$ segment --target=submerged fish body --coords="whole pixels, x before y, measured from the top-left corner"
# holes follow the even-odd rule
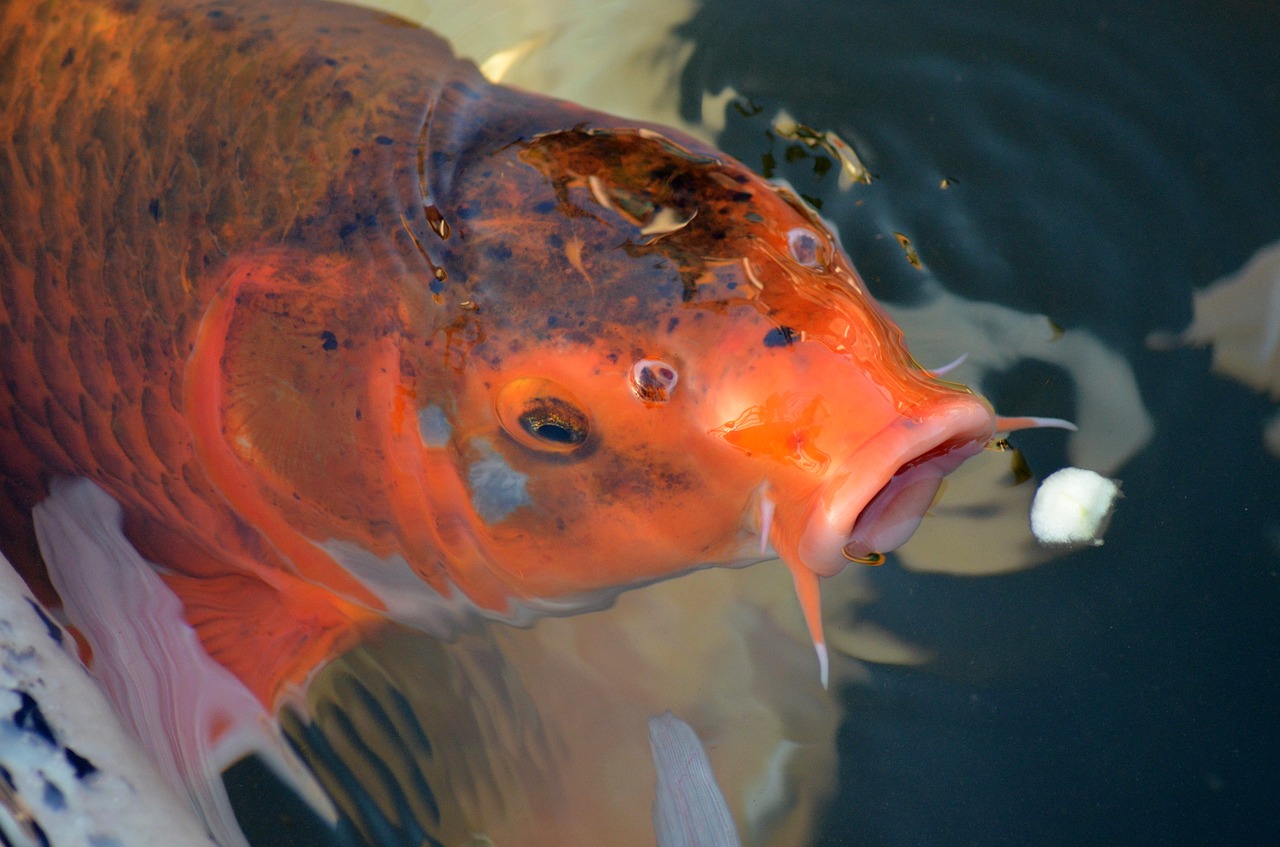
[[[777,552],[789,566],[818,644],[817,579],[904,543],[935,496],[943,476],[988,443],[997,423],[986,401],[919,368],[824,225],[795,196],[685,135],[491,84],[432,34],[366,11],[319,3],[15,2],[0,6],[0,395],[0,452],[6,553],[31,562],[28,513],[55,476],[88,477],[120,504],[129,541],[159,569],[210,653],[267,705],[384,618],[443,633],[464,613],[520,620],[606,604],[618,590],[705,566],[751,564]]]

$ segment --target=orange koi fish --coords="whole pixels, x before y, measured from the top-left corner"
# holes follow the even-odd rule
[[[794,195],[690,137],[490,83],[432,34],[381,14],[327,3],[265,0],[9,0],[0,7],[0,455],[3,550],[48,597],[29,517],[57,477],[88,478],[120,505],[126,538],[159,572],[208,652],[270,709],[320,665],[389,619],[442,634],[474,613],[515,622],[603,606],[620,590],[706,566],[740,566],[779,555],[790,570],[815,644],[823,656],[817,580],[898,547],[912,534],[946,474],[984,447],[1000,425],[985,400],[920,368],[827,229]]]

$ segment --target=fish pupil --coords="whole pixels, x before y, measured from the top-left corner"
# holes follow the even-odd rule
[[[584,421],[573,420],[575,410],[565,404],[556,402],[539,403],[519,417],[519,421],[522,428],[532,436],[548,443],[564,445],[576,445],[585,441],[588,431]]]
[[[552,442],[569,444],[570,443],[575,443],[578,439],[572,431],[558,424],[552,423],[543,423],[533,425],[533,433],[539,437]]]

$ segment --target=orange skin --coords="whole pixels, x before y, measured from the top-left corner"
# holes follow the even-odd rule
[[[49,596],[33,557],[28,513],[56,474],[90,477],[122,505],[127,536],[165,574],[209,650],[268,705],[382,620],[429,618],[387,573],[404,563],[430,597],[454,598],[497,618],[598,606],[618,590],[699,567],[759,561],[766,504],[777,505],[767,539],[793,572],[817,642],[817,576],[838,572],[857,515],[898,470],[936,462],[939,476],[988,442],[996,423],[986,402],[921,370],[821,223],[795,198],[693,139],[488,83],[434,35],[362,9],[299,2],[16,2],[0,8],[0,368],[0,476],[4,483],[3,548]]]

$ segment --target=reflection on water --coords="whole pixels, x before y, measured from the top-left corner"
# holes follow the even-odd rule
[[[1212,344],[1212,370],[1235,379],[1256,390],[1266,392],[1272,400],[1280,398],[1280,246],[1279,242],[1262,248],[1238,271],[1195,293],[1193,305],[1193,322],[1176,338],[1160,332],[1148,337],[1148,344],[1154,349],[1167,349],[1174,344],[1203,346]],[[1267,423],[1263,437],[1269,453],[1280,459],[1280,414],[1274,414]]]
[[[445,646],[407,631],[369,645],[327,668],[307,694],[317,727],[310,749],[331,745],[360,784],[338,778],[336,768],[324,766],[345,810],[357,807],[362,791],[381,808],[377,815],[359,809],[351,816],[368,830],[372,820],[385,815],[402,832],[404,810],[444,844],[456,844],[479,832],[500,845],[596,844],[606,832],[611,844],[651,844],[655,777],[648,737],[648,718],[669,709],[691,724],[705,744],[747,843],[804,843],[833,780],[835,713],[821,693],[785,570],[773,566],[750,578],[747,571],[709,570],[680,579],[623,595],[612,610],[570,618],[545,620],[527,631],[487,624]],[[429,785],[439,811],[424,814],[412,792]],[[395,717],[400,702],[413,720]],[[401,792],[409,808],[394,808]]]
[[[446,35],[457,53],[478,63],[490,79],[570,100],[603,111],[678,126],[678,75],[692,48],[691,41],[674,37],[673,30],[692,16],[696,5],[692,0],[663,0],[651,3],[619,2],[604,4],[581,0],[537,4],[518,0],[481,0],[465,3],[440,3],[429,0],[361,0],[358,4],[392,12]]]
[[[875,667],[867,684],[845,689],[840,784],[818,844],[1259,843],[1266,840],[1278,747],[1270,718],[1277,706],[1277,464],[1257,439],[1271,403],[1210,373],[1208,353],[1146,350],[1148,333],[1179,330],[1191,320],[1193,291],[1235,272],[1280,233],[1280,59],[1274,51],[1280,20],[1271,4],[1154,3],[1138,7],[1090,2],[1057,9],[997,1],[976,3],[807,3],[804,16],[712,1],[680,33],[698,44],[685,75],[685,112],[696,115],[701,91],[731,85],[767,112],[780,108],[849,139],[877,180],[847,195],[800,169],[787,177],[820,201],[877,294],[891,299],[912,338],[910,309],[928,302],[936,285],[968,299],[1046,315],[1068,332],[1089,333],[1110,355],[1081,370],[1037,357],[985,375],[982,384],[998,405],[1079,419],[1082,380],[1105,392],[1132,378],[1153,425],[1150,443],[1117,453],[1125,495],[1104,546],[1038,569],[1001,578],[963,581],[888,567],[869,575],[877,598],[862,614],[931,653],[932,664],[907,668]],[[758,128],[731,115],[720,144],[752,163],[761,157]],[[1015,439],[1039,474],[1068,461],[1062,439]],[[908,235],[927,272],[916,272],[904,259],[893,232]],[[1268,310],[1266,289],[1244,296],[1258,313]],[[1106,424],[1097,436],[1124,442],[1129,435]]]

